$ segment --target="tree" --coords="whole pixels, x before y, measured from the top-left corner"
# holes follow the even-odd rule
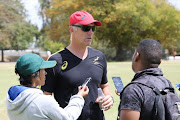
[[[87,0],[75,0],[77,1],[71,0],[67,1],[61,0],[62,1],[56,0],[51,0],[51,2],[48,1],[50,0],[41,0],[41,12],[39,13],[43,14],[43,18],[46,18],[44,25],[45,25],[42,30],[43,31],[41,35],[44,41],[48,39],[53,42],[52,43],[56,44],[59,43],[64,44],[65,47],[70,41],[69,39],[70,37],[68,29],[69,19],[70,15],[74,12],[78,10],[84,10],[89,12],[96,18],[97,18],[99,14],[97,11],[93,12],[92,9],[96,7],[95,6],[100,6],[100,8],[97,8],[99,9],[101,8],[106,9],[101,6],[104,5],[108,6],[109,3],[108,0],[99,0],[95,1]],[[46,5],[43,3],[48,3],[47,6],[43,6]],[[95,7],[91,8],[93,6]],[[91,6],[86,6],[89,5]],[[61,49],[60,47],[59,49]]]
[[[140,41],[141,40],[147,38],[152,38],[157,40],[162,44],[164,48],[171,47],[179,39],[179,35],[180,29],[178,28],[180,20],[179,13],[175,8],[167,3],[163,0],[161,0],[153,2],[150,0],[128,0],[120,2],[119,3],[115,5],[115,10],[110,12],[110,14],[104,17],[103,18],[103,23],[105,24],[98,34],[102,33],[104,30],[104,33],[100,36],[99,40],[108,41],[110,46],[116,47],[117,52],[116,57],[117,60],[123,60],[125,55],[121,51],[130,49],[135,47]],[[166,43],[170,43],[172,45],[170,45]]]
[[[25,21],[25,16],[24,9],[18,0],[4,0],[0,1],[0,40],[0,48],[2,51],[2,61],[4,61],[4,55],[3,50],[13,49],[18,50],[20,50],[25,49],[29,47],[29,43],[32,42],[33,38],[37,32],[37,27],[34,26],[29,23],[30,22]]]
[[[179,39],[180,33],[180,12],[177,10],[165,0],[98,0],[94,1],[90,0],[70,0],[66,1],[62,0],[51,0],[48,7],[45,9],[45,13],[46,17],[50,22],[43,28],[47,33],[52,41],[60,42],[64,44],[68,44],[69,40],[68,24],[70,15],[74,12],[78,10],[84,10],[90,13],[97,19],[102,22],[102,26],[96,31],[95,36],[97,41],[102,43],[106,42],[107,48],[112,47],[116,49],[116,53],[115,60],[124,60],[126,59],[125,55],[126,51],[134,49],[141,40],[146,38],[150,38],[158,40],[164,48],[172,49],[176,43]]]

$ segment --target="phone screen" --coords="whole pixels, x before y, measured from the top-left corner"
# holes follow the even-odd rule
[[[124,86],[120,77],[112,77],[112,79],[116,88],[118,93],[119,93],[123,90]]]

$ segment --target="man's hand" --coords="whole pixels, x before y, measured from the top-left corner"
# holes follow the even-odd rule
[[[104,96],[106,97],[100,97],[96,99],[96,103],[98,103],[101,99],[102,101],[102,106],[103,106],[105,111],[109,110],[113,105],[114,101],[112,96],[108,95]]]
[[[119,96],[120,96],[120,93],[117,92],[117,89],[115,89],[115,93]]]

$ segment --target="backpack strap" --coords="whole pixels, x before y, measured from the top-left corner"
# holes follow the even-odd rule
[[[161,94],[164,95],[168,93],[166,92],[170,92],[175,93],[175,90],[170,81],[166,79],[166,80],[168,83],[169,87],[165,87],[164,89],[160,90]],[[160,78],[159,78],[159,79],[163,80]]]
[[[160,93],[161,93],[159,89],[152,84],[152,83],[148,81],[145,85],[145,83],[142,83],[137,81],[133,81],[131,82],[125,86],[121,93],[120,93],[122,96],[124,89],[125,91],[125,88],[132,84],[138,84],[151,88],[156,95],[160,95]]]

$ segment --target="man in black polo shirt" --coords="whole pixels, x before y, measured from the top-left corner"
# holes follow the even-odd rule
[[[101,98],[98,98],[98,87],[102,88],[105,97],[102,99],[105,110],[110,109],[113,105],[113,99],[111,95],[110,89],[107,78],[107,66],[106,59],[103,53],[88,46],[91,45],[96,26],[101,26],[101,23],[93,18],[89,13],[82,11],[77,11],[71,15],[69,22],[69,31],[71,35],[71,41],[70,45],[65,48],[65,49],[54,54],[48,60],[57,60],[57,65],[53,68],[47,70],[47,79],[45,85],[46,86],[42,86],[42,90],[46,92],[43,92],[48,95],[54,93],[55,98],[62,108],[63,107],[67,106],[71,96],[78,92],[77,86],[82,85],[87,78],[91,77],[92,79],[87,85],[89,88],[89,93],[85,100],[85,104],[81,115],[78,120],[104,120],[104,116],[103,112],[99,107],[98,102]]]

